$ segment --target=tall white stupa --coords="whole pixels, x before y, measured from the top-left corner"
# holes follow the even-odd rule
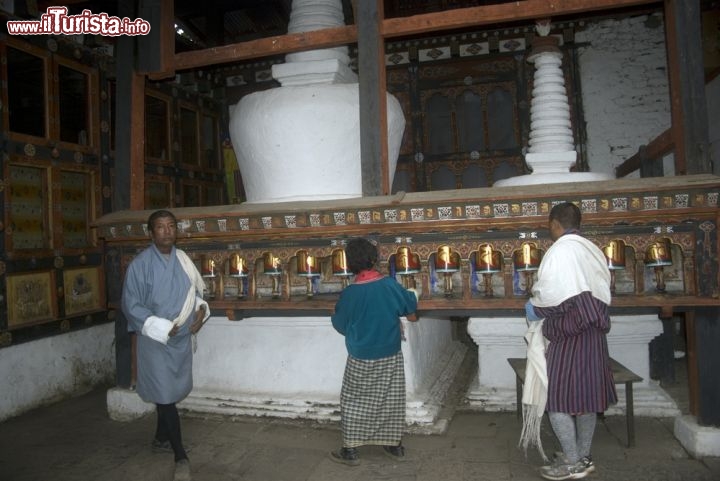
[[[586,172],[571,172],[570,169],[576,164],[577,156],[571,125],[570,109],[563,74],[561,67],[563,54],[559,48],[559,39],[554,36],[549,36],[550,26],[549,20],[537,21],[537,31],[539,36],[535,37],[531,53],[528,58],[535,66],[531,106],[531,129],[528,148],[525,158],[527,164],[532,170],[531,174],[513,177],[495,182],[493,186],[508,186],[607,180],[613,178],[607,174]]]

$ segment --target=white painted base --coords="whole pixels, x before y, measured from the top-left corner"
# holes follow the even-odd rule
[[[280,318],[253,318],[232,322],[226,318],[212,317],[198,335],[198,345],[193,364],[194,389],[178,406],[190,412],[322,420],[339,420],[339,396],[347,354],[343,337],[333,329],[328,317]],[[467,349],[461,342],[453,340],[451,320],[423,318],[415,323],[402,320],[407,340],[402,343],[405,365],[407,396],[407,424],[432,428],[442,406],[442,402],[461,364]],[[115,389],[108,393],[108,409],[113,419],[131,418],[147,414],[147,409],[134,392]]]
[[[515,376],[507,361],[511,357],[522,358],[526,356],[526,344],[523,337],[527,329],[526,318],[471,318],[468,323],[468,332],[478,346],[478,375],[469,388],[467,394],[467,400],[470,406],[484,411],[512,411],[516,409],[516,399]],[[680,412],[674,400],[654,381],[650,380],[648,344],[651,340],[662,332],[662,323],[656,316],[650,315],[636,316],[612,316],[612,327],[608,337],[609,355],[643,378],[643,381],[633,384],[635,415],[666,417],[678,416]],[[625,413],[625,394],[623,385],[617,385],[619,402],[607,410],[608,415]]]
[[[698,425],[695,417],[690,415],[683,415],[675,419],[674,430],[674,435],[688,452],[695,458],[704,457],[720,457],[720,428],[703,426]]]
[[[155,405],[151,403],[147,403],[140,398],[136,391],[118,387],[114,387],[108,390],[106,398],[108,414],[112,420],[125,422],[141,418],[155,411]]]

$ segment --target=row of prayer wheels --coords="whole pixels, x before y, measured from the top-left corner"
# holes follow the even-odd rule
[[[524,242],[521,247],[513,252],[513,268],[518,271],[538,270],[543,252],[534,242]],[[480,273],[490,273],[501,272],[503,265],[503,254],[488,243],[478,246],[474,269]],[[650,244],[646,250],[644,262],[648,267],[655,267],[672,265],[670,239],[664,238]],[[418,254],[412,252],[409,246],[400,246],[394,256],[394,271],[402,276],[421,272],[421,262]],[[460,268],[460,255],[449,246],[445,245],[438,247],[434,260],[434,267],[437,272],[457,272]],[[624,269],[626,264],[625,256],[626,246],[624,240],[612,240],[602,248],[610,270]],[[320,259],[303,249],[296,252],[296,273],[301,276],[319,276],[321,272]],[[229,276],[234,277],[246,277],[249,273],[249,267],[246,259],[238,253],[232,253],[229,260]],[[332,274],[338,276],[352,276],[348,269],[344,249],[337,248],[332,251]],[[263,273],[267,275],[279,275],[283,270],[283,260],[266,251],[263,255]],[[201,274],[206,277],[213,277],[219,274],[215,260],[203,257],[201,261]]]
[[[483,244],[478,247],[475,268],[479,273],[490,273],[501,272],[503,265],[503,253],[489,244]],[[400,246],[394,255],[393,271],[401,276],[421,272],[421,262],[419,256],[406,246]],[[525,243],[513,255],[514,266],[518,271],[537,270],[542,256],[542,251],[533,243]],[[435,271],[443,273],[459,272],[461,260],[459,254],[446,244],[438,248],[434,261]],[[296,252],[295,259],[295,270],[299,276],[321,276],[320,259],[303,249]],[[228,273],[230,277],[247,277],[251,271],[246,258],[237,253],[232,253],[229,259],[229,269]],[[336,248],[331,253],[332,275],[345,277],[353,275],[348,268],[344,249]],[[262,273],[266,275],[280,275],[283,271],[283,260],[266,251],[263,255]],[[201,255],[201,274],[205,277],[215,277],[220,274],[218,262],[211,258]]]
[[[474,266],[476,271],[480,273],[495,273],[501,271],[504,263],[502,252],[496,249],[490,244],[481,244],[478,248]],[[516,270],[520,271],[537,270],[542,257],[542,250],[538,248],[536,244],[527,241],[517,250],[513,254],[513,263]],[[397,249],[394,259],[395,273],[402,275],[408,275],[420,272],[421,266],[419,255],[412,252],[410,247],[402,246]],[[434,267],[437,272],[448,273],[455,272],[460,269],[460,255],[449,246],[445,245],[438,248],[434,261]]]
[[[310,255],[307,250],[299,250],[296,254],[296,271],[299,276],[317,276],[321,275],[320,261],[318,257]],[[250,269],[246,258],[237,253],[232,253],[229,259],[229,277],[245,277],[249,276]],[[270,252],[263,253],[263,274],[272,276],[282,274],[283,270],[283,263],[281,259],[275,256]],[[333,274],[340,276],[350,276],[351,274],[347,269],[345,257],[345,253],[343,249],[335,249],[332,254],[333,262]],[[204,277],[215,277],[220,275],[219,267],[216,261],[205,256],[201,256],[201,275]]]

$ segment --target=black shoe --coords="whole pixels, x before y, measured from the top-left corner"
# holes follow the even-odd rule
[[[404,460],[405,455],[404,446],[400,444],[396,446],[388,445],[383,446],[383,452],[389,457],[396,460],[400,461]]]
[[[151,444],[151,449],[153,453],[173,453],[172,446],[168,440],[164,441],[160,441],[154,438]],[[192,448],[188,446],[183,446],[186,453],[190,452]]]
[[[330,459],[338,463],[344,464],[350,466],[356,466],[360,464],[359,456],[356,448],[347,448],[343,447],[336,451],[332,451],[329,455]]]

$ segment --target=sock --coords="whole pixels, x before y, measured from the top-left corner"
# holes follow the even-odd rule
[[[577,463],[579,459],[576,438],[575,420],[570,414],[557,412],[548,412],[551,425],[562,447],[565,456],[570,464]]]
[[[597,416],[596,413],[588,413],[576,416],[577,441],[578,457],[583,457],[590,456],[592,441],[596,424],[596,420]]]

